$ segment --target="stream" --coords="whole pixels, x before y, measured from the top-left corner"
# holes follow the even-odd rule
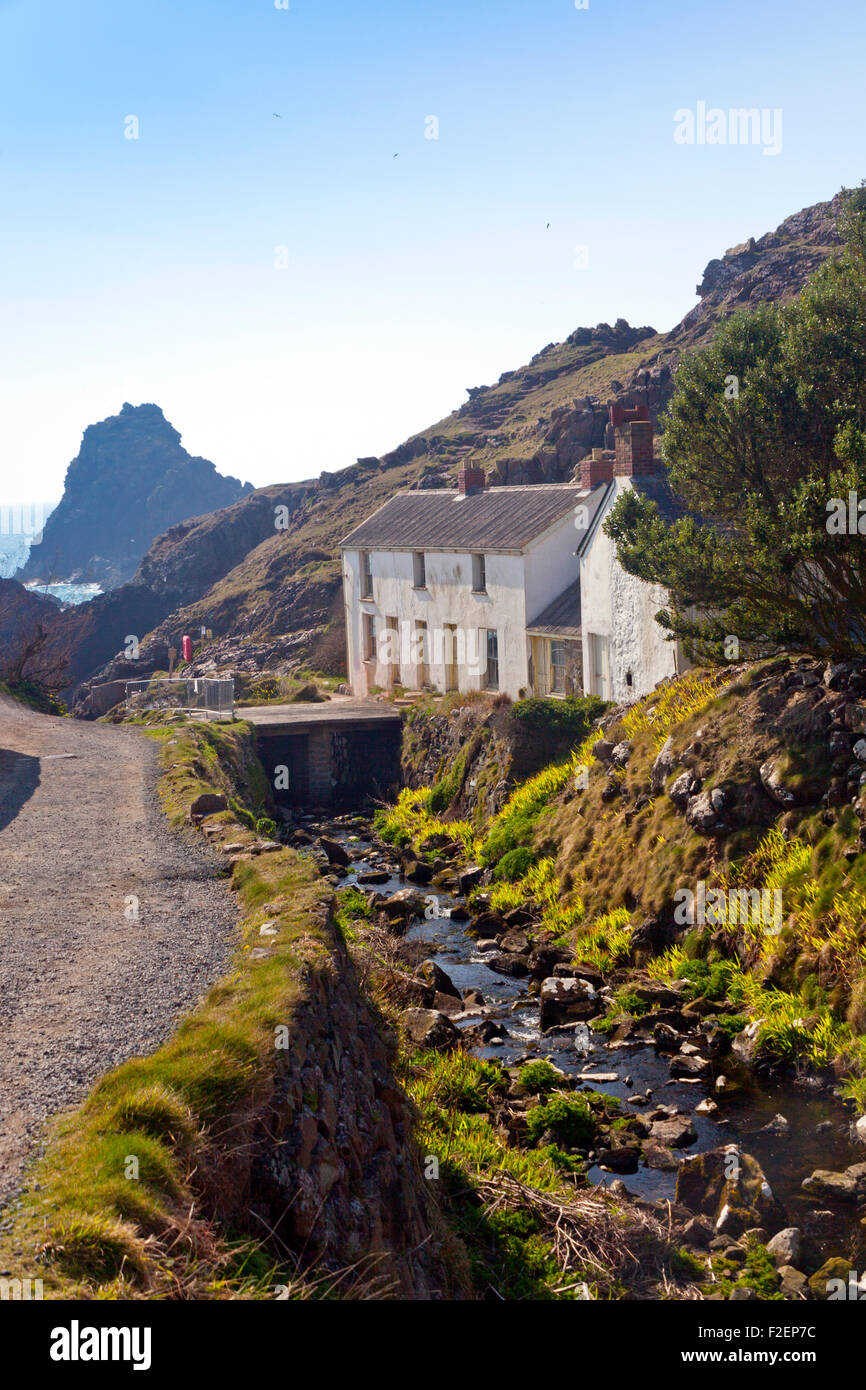
[[[386,897],[407,888],[428,901],[425,916],[410,923],[402,940],[426,946],[426,957],[436,961],[460,991],[479,990],[486,1001],[483,1016],[501,1024],[507,1036],[485,1046],[472,1047],[473,1055],[510,1065],[545,1058],[570,1076],[582,1076],[584,1087],[616,1096],[630,1113],[640,1114],[660,1104],[692,1117],[697,1141],[674,1152],[680,1158],[736,1142],[759,1161],[791,1224],[801,1225],[808,1211],[833,1205],[826,1200],[804,1193],[800,1184],[817,1168],[841,1170],[864,1159],[863,1147],[853,1140],[849,1113],[824,1085],[787,1080],[769,1081],[754,1077],[749,1088],[723,1100],[713,1115],[696,1113],[696,1105],[706,1096],[717,1098],[712,1082],[671,1080],[670,1057],[658,1052],[652,1042],[608,1043],[606,1036],[581,1023],[540,1032],[538,999],[528,993],[528,979],[516,979],[493,971],[466,928],[470,922],[451,918],[451,909],[464,899],[442,889],[410,882],[394,867],[394,850],[371,842],[366,820],[343,815],[325,823],[305,817],[299,822],[307,829],[321,830],[345,846],[352,863],[338,886],[378,892]],[[641,1159],[637,1171],[624,1175],[625,1186],[633,1195],[654,1201],[675,1198],[676,1170],[650,1167]],[[596,1166],[587,1173],[591,1182],[610,1184],[620,1175]],[[369,885],[357,882],[360,875],[388,869],[388,881]],[[789,1123],[784,1134],[760,1131],[780,1113]],[[857,1223],[856,1207],[835,1211],[849,1228]],[[477,1011],[474,1017],[454,1018],[455,1026],[465,1029],[482,1021]],[[651,1093],[650,1105],[628,1104],[629,1097]],[[616,1080],[594,1080],[586,1073],[616,1074]],[[724,1072],[724,1057],[716,1067]]]

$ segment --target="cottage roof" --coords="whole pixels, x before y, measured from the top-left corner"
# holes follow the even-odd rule
[[[588,508],[591,520],[604,495],[604,486],[590,491],[575,483],[493,487],[463,495],[453,489],[421,489],[397,493],[344,538],[343,547],[374,549],[411,550],[431,549],[521,552],[581,503]]]
[[[580,580],[578,579],[567,588],[555,599],[527,626],[526,630],[529,635],[563,638],[575,640],[581,638],[581,601]]]

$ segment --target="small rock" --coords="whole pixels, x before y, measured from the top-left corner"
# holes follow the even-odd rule
[[[767,1249],[777,1267],[788,1266],[794,1266],[799,1262],[802,1242],[800,1227],[786,1227],[777,1233],[767,1244]]]

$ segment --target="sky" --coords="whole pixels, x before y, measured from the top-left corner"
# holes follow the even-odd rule
[[[723,6],[684,0],[336,0],[238,0],[75,0],[74,4],[0,0],[0,502],[57,498],[85,427],[133,403],[159,403],[191,452],[256,485],[311,477],[387,451],[464,402],[466,387],[488,383],[578,327],[617,318],[668,330],[696,302],[695,287],[711,257],[866,176],[862,77],[866,12],[861,0],[728,0]],[[681,143],[682,116],[700,104],[777,112],[774,145]]]

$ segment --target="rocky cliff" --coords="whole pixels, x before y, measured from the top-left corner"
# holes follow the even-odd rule
[[[209,460],[190,456],[181,445],[180,436],[155,404],[135,406],[125,403],[120,413],[85,429],[79,453],[68,467],[62,501],[47,519],[41,544],[34,546],[17,579],[45,581],[70,577],[112,588],[130,579],[155,538],[178,522],[228,505],[251,490],[251,485],[219,474]]]

